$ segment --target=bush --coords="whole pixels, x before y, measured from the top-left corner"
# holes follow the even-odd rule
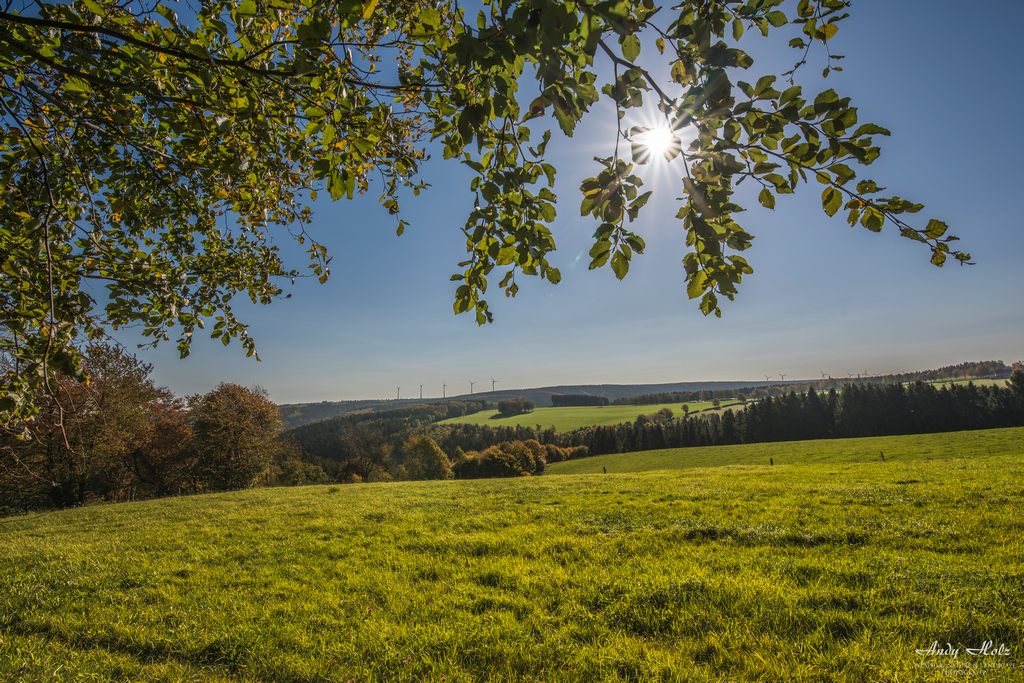
[[[545,447],[546,452],[545,459],[547,463],[564,461],[569,459],[568,449],[558,447],[552,444],[547,444]]]
[[[455,476],[461,479],[526,476],[543,473],[546,468],[548,448],[533,439],[526,442],[519,441],[505,442],[492,446],[482,452],[465,452],[465,459],[454,467]]]
[[[408,476],[412,479],[439,480],[450,479],[453,475],[452,465],[447,456],[434,440],[426,436],[421,436],[410,439],[404,446],[405,465]]]
[[[500,415],[509,416],[533,411],[535,407],[535,403],[533,401],[518,398],[514,399],[503,399],[498,402],[498,411]]]
[[[389,482],[394,480],[394,478],[382,465],[374,465],[364,480],[369,483]]]

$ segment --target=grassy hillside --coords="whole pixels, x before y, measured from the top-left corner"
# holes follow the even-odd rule
[[[996,455],[963,447],[961,458],[861,463],[827,459],[811,464],[732,466],[638,474],[551,476],[519,479],[272,489],[88,508],[0,522],[0,680],[295,681],[581,681],[948,681],[950,658],[915,654],[935,641],[977,648],[986,640],[1010,649],[1012,656],[984,658],[961,651],[956,666],[1013,665],[1024,655],[1024,570],[1024,459],[1019,455]],[[1019,680],[1019,670],[991,669],[984,681]],[[960,443],[965,434],[946,434],[948,444]]]
[[[802,441],[656,450],[600,456],[550,464],[547,469],[548,474],[596,474],[606,469],[610,473],[625,473],[734,465],[764,466],[773,460],[775,465],[831,463],[881,462],[883,452],[886,461],[935,460],[983,455],[1024,455],[1024,427],[989,430],[904,436]]]
[[[677,403],[640,406],[628,405],[619,405],[576,407],[540,407],[529,413],[507,417],[500,417],[497,411],[483,411],[461,417],[441,421],[436,424],[472,424],[496,426],[535,426],[539,424],[545,429],[552,426],[558,431],[569,431],[595,425],[612,425],[633,421],[641,414],[652,414],[663,408],[670,408],[677,417],[682,416],[682,403]],[[689,404],[691,413],[712,407],[711,402],[693,402]],[[737,403],[733,401],[721,401],[723,407]]]

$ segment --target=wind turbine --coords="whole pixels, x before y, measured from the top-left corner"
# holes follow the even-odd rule
[[[397,389],[397,395],[396,400],[400,400],[400,386],[398,386]]]
[[[420,389],[420,395],[419,397],[422,401],[422,389],[424,385],[422,383],[419,385]]]
[[[784,374],[780,374],[780,377],[783,382],[784,380],[786,375]]]
[[[472,381],[469,381],[469,382],[471,386],[471,395],[473,395],[473,385],[476,383]]]
[[[491,377],[492,383],[492,394],[495,390],[496,380],[494,380],[493,376]]]
[[[443,384],[443,393],[442,398],[445,398],[446,396],[446,384]]]
[[[765,379],[766,381],[770,381],[770,375],[765,375]]]
[[[821,377],[821,379],[824,379],[826,375],[826,373],[825,372],[820,371]]]

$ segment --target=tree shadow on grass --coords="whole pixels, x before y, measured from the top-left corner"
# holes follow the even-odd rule
[[[216,671],[233,676],[243,672],[251,680],[259,680],[274,683],[285,681],[292,683],[312,683],[321,681],[321,677],[311,678],[294,671],[259,671],[258,663],[260,659],[256,644],[244,638],[217,635],[200,647],[195,648],[179,647],[169,643],[133,640],[122,634],[69,632],[46,623],[32,623],[14,613],[1,620],[0,625],[9,634],[55,642],[74,650],[101,650],[117,655],[130,657],[142,665],[174,662],[202,672]]]

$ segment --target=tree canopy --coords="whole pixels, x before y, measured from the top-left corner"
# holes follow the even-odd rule
[[[264,304],[284,294],[282,284],[300,272],[282,262],[275,239],[292,237],[307,247],[312,275],[326,281],[331,256],[308,230],[318,191],[340,200],[377,187],[401,234],[400,193],[426,187],[418,172],[429,144],[475,171],[469,190],[477,198],[463,228],[468,254],[456,274],[455,313],[472,312],[481,325],[492,318],[484,295],[494,279],[506,296],[516,296],[518,273],[558,282],[562,275],[547,260],[554,248],[555,167],[544,158],[553,131],[568,136],[602,96],[613,101],[620,118],[613,156],[596,160],[596,174],[582,183],[580,212],[596,219],[590,268],[608,265],[622,279],[645,240],[628,227],[651,197],[634,171],[657,151],[642,138],[648,130],[623,123],[625,111],[653,100],[664,119],[664,156],[680,159],[680,218],[689,249],[684,260],[689,293],[705,314],[721,315],[719,296],[732,299],[750,266],[742,255],[754,237],[735,221],[734,189],[742,180],[758,184],[764,207],[803,184],[821,183],[823,211],[877,232],[887,223],[930,248],[934,264],[971,258],[953,248],[942,221],[906,222],[922,205],[894,196],[853,170],[879,157],[873,138],[889,133],[878,125],[859,122],[856,108],[835,90],[806,95],[796,81],[816,45],[827,75],[842,68],[829,48],[850,3],[845,0],[686,0],[672,9],[648,0],[486,0],[477,13],[445,0],[201,0],[180,16],[169,3],[122,0],[76,0],[65,3],[8,4],[0,14],[0,177],[4,186],[0,201],[0,350],[11,362],[0,387],[0,408],[8,426],[30,414],[37,392],[53,394],[56,374],[86,379],[78,348],[112,328],[136,323],[153,344],[174,339],[184,356],[198,327],[227,344],[236,337],[251,356],[257,348],[230,307],[236,294]],[[754,62],[738,45],[749,30],[766,35],[790,27],[797,65],[787,74],[743,78]],[[648,65],[659,59],[670,77],[659,82]]]

